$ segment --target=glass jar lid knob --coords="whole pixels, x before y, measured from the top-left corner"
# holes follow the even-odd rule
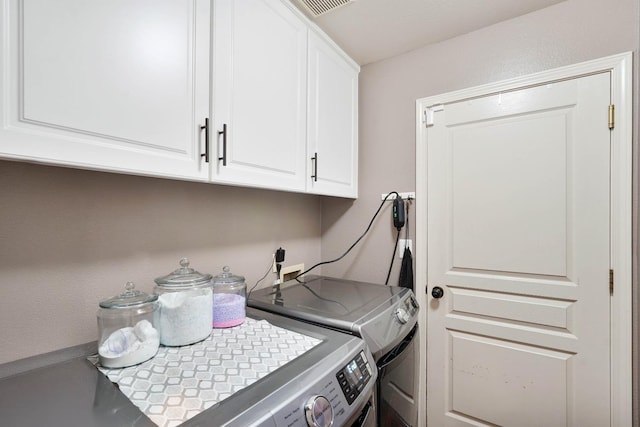
[[[128,281],[125,286],[125,291],[120,294],[106,300],[100,302],[99,306],[103,308],[124,308],[151,303],[157,300],[157,295],[149,295],[144,292],[135,289],[135,285],[132,281]]]
[[[133,282],[129,281],[125,284],[125,293],[124,291],[123,295],[131,295],[136,293],[135,290],[135,285]]]

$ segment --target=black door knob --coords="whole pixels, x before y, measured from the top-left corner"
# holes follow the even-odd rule
[[[432,289],[431,293],[432,297],[436,299],[442,298],[444,295],[444,291],[441,287],[437,286],[436,286]]]

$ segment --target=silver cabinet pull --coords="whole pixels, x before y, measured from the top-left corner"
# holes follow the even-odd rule
[[[223,139],[223,151],[222,156],[218,158],[218,160],[223,162],[223,166],[227,165],[227,126],[226,122],[223,126],[223,127],[222,131],[218,131],[218,135],[222,135]]]
[[[318,172],[318,154],[316,151],[311,159],[313,163],[313,173],[311,176],[312,179],[313,177],[314,182],[317,182]]]
[[[205,118],[205,124],[202,126],[200,126],[200,130],[204,130],[205,134],[205,152],[200,156],[205,158],[205,162],[208,163],[209,161],[209,118]]]

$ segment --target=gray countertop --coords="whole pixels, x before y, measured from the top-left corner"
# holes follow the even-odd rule
[[[0,381],[0,417],[3,426],[41,426],[58,427],[93,426],[98,427],[105,426],[156,426],[101,373],[86,358],[77,358],[72,360],[36,369],[4,379]]]
[[[46,426],[50,427],[151,426],[156,425],[121,392],[117,386],[113,383],[88,360],[86,356],[61,361],[33,367],[34,361],[29,362],[30,369],[0,377],[0,424],[4,426],[35,427]],[[247,314],[256,319],[264,319],[271,323],[321,340],[322,342],[304,355],[271,373],[248,388],[240,391],[184,423],[184,426],[225,425],[233,420],[232,425],[249,425],[254,418],[246,409],[256,404],[256,397],[261,396],[261,411],[267,412],[283,397],[276,391],[310,382],[312,377],[327,369],[324,363],[329,355],[360,345],[360,340],[345,334],[248,308]],[[12,372],[4,366],[1,372]],[[19,361],[18,365],[25,365]]]

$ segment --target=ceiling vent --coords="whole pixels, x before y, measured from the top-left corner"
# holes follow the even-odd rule
[[[356,0],[298,0],[298,2],[306,8],[314,16],[312,17],[317,17],[331,11],[350,3]]]

